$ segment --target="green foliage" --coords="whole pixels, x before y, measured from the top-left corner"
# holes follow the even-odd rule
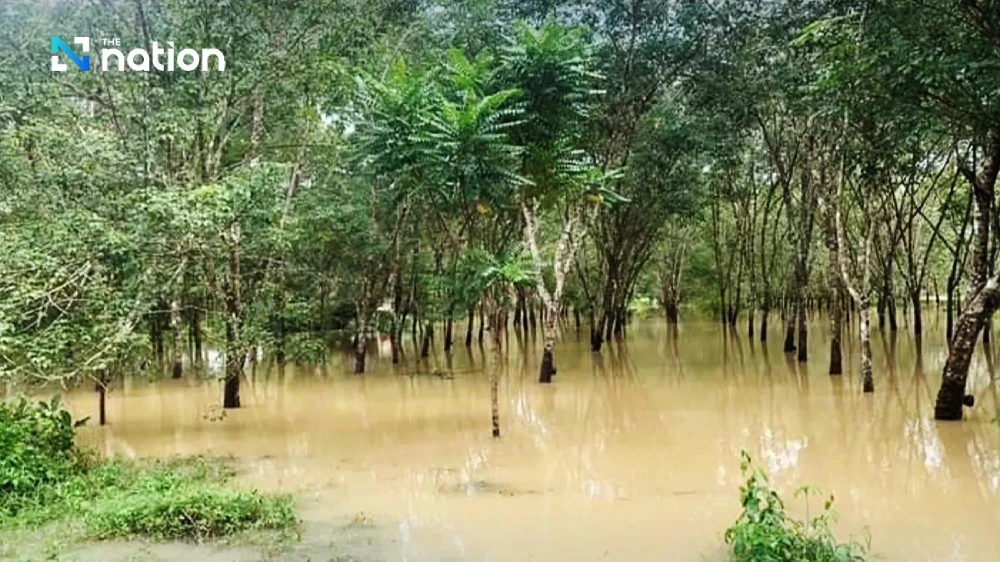
[[[725,541],[732,546],[736,560],[742,562],[862,562],[865,558],[867,549],[856,542],[841,544],[837,542],[830,525],[837,519],[832,509],[833,496],[827,500],[821,513],[813,518],[801,522],[787,515],[784,502],[776,490],[772,488],[765,473],[758,467],[754,466],[748,454],[744,450],[741,454],[741,472],[747,479],[741,490],[741,503],[743,511],[733,526],[726,530]],[[813,488],[804,487],[795,494],[808,496],[819,492]]]
[[[264,529],[284,531],[294,530],[298,524],[290,496],[229,489],[225,483],[234,474],[227,462],[201,458],[138,462],[116,461],[99,461],[80,452],[74,447],[74,429],[86,420],[73,422],[68,412],[59,408],[58,398],[46,403],[0,403],[0,527],[32,526],[78,517],[82,519],[88,536],[96,539],[142,537],[160,540],[190,539],[199,540]]]
[[[0,403],[0,517],[18,513],[40,490],[70,477],[78,468],[78,460],[73,447],[74,427],[83,421],[74,424],[68,412],[60,409],[58,397],[54,397],[50,402],[30,403],[24,399],[13,403]]]
[[[310,332],[298,332],[290,335],[286,343],[286,351],[288,359],[293,362],[305,364],[322,364],[326,361],[330,353],[330,349],[328,343],[321,337],[317,334]]]
[[[582,149],[581,141],[594,119],[597,99],[603,92],[597,88],[603,77],[595,71],[596,62],[584,28],[561,26],[553,21],[548,21],[538,28],[522,23],[515,23],[513,32],[505,38],[505,44],[500,47],[500,63],[496,80],[501,87],[518,90],[520,95],[517,100],[523,112],[519,125],[512,130],[511,139],[524,149],[521,173],[533,183],[527,193],[545,203],[557,202],[568,193],[593,191],[594,163]]]

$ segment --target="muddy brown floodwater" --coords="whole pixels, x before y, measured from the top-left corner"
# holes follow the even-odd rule
[[[639,320],[630,327],[627,342],[609,344],[600,356],[589,353],[586,336],[567,328],[556,350],[558,374],[550,387],[536,383],[541,339],[520,347],[513,331],[501,382],[501,441],[490,437],[489,386],[481,348],[458,345],[449,359],[442,353],[420,362],[409,347],[405,365],[392,366],[384,349],[370,359],[370,373],[352,376],[348,357],[335,356],[326,367],[256,368],[243,384],[243,408],[216,420],[221,384],[192,376],[149,384],[132,382],[108,395],[109,426],[85,428],[83,440],[112,456],[233,455],[245,463],[244,481],[262,489],[297,493],[307,523],[357,520],[380,529],[376,539],[359,548],[373,560],[579,561],[673,561],[726,560],[723,531],[738,516],[739,452],[746,448],[770,473],[798,515],[806,512],[802,500],[791,500],[794,489],[808,483],[836,496],[839,536],[870,532],[873,552],[882,559],[896,561],[1000,561],[1000,428],[989,422],[999,407],[990,358],[979,351],[970,381],[978,403],[961,424],[932,422],[932,405],[946,351],[940,318],[930,317],[920,355],[904,327],[895,338],[876,331],[874,338],[876,392],[863,396],[857,372],[858,343],[845,348],[845,376],[826,375],[828,351],[825,322],[812,323],[808,364],[786,360],[777,331],[765,348],[742,333],[728,337],[710,320],[683,323],[675,340],[662,320]],[[68,397],[75,415],[95,415],[96,394],[82,391]]]

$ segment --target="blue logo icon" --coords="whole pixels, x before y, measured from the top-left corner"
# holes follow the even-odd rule
[[[76,51],[68,46],[60,37],[53,36],[51,39],[51,71],[62,72],[67,70],[68,66],[60,60],[58,53],[61,51],[66,56],[81,70],[86,72],[90,70],[90,56],[88,55],[90,48],[90,37],[75,37],[73,43],[82,47],[82,56],[78,55]]]

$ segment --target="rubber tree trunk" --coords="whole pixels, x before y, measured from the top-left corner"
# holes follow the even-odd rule
[[[761,318],[759,332],[759,336],[760,342],[766,342],[768,337],[768,321],[769,311],[765,304],[761,310]]]
[[[176,297],[170,301],[170,322],[172,341],[172,357],[171,366],[172,378],[177,379],[182,378],[183,366],[183,342],[182,319],[180,299]]]
[[[805,306],[804,299],[800,296],[797,300],[796,308],[797,330],[797,361],[804,364],[807,360],[808,341],[807,312]]]
[[[392,364],[398,364],[400,361],[400,352],[399,331],[398,326],[400,323],[398,316],[396,312],[397,308],[394,308],[391,318],[390,333],[389,332],[391,355]]]
[[[246,355],[246,351],[242,336],[243,313],[241,259],[239,244],[241,237],[241,230],[238,224],[231,226],[231,237],[228,250],[228,264],[227,281],[225,291],[225,299],[226,317],[225,321],[226,339],[226,360],[225,365],[226,373],[223,408],[237,408],[241,407],[240,398],[240,382]]]
[[[99,403],[98,407],[99,411],[99,425],[102,426],[106,425],[106,396],[108,380],[107,376],[102,371],[95,386],[99,396]]]
[[[890,331],[894,332],[898,330],[897,311],[895,297],[892,293],[889,293],[887,301],[887,312]]]
[[[669,324],[677,324],[679,319],[678,301],[674,298],[667,298],[664,303],[666,319]]]
[[[430,350],[431,340],[433,336],[433,323],[429,321],[425,324],[425,328],[421,347],[420,356],[422,358],[428,358]]]
[[[593,308],[592,306],[589,313],[590,338],[591,350],[593,352],[600,352],[603,345],[603,326],[595,320],[595,316]],[[603,316],[601,320],[603,323]]]
[[[614,324],[613,332],[615,339],[619,341],[623,339],[625,318],[624,312],[620,310],[615,310],[613,314]]]
[[[911,302],[913,309],[913,326],[915,337],[919,338],[923,336],[922,305],[919,290],[911,294]]]
[[[362,374],[365,372],[366,364],[366,352],[367,336],[362,333],[359,333],[354,345],[353,370],[354,374]]]
[[[286,361],[286,334],[285,317],[286,299],[284,289],[283,273],[279,275],[279,288],[276,298],[273,323],[275,331],[275,360],[278,365],[285,365]]]
[[[522,290],[518,290],[516,299],[515,304],[515,311],[513,320],[513,324],[515,328],[521,327],[522,322],[522,316],[524,312],[524,298]]]
[[[972,289],[965,307],[962,311],[952,337],[949,355],[944,367],[941,384],[935,406],[935,420],[960,420],[963,416],[962,405],[967,403],[971,406],[973,402],[971,396],[966,400],[965,389],[969,367],[977,338],[997,306],[999,278],[988,276],[990,265],[991,216],[995,202],[995,189],[1000,169],[1000,122],[994,124],[990,137],[989,157],[982,176],[977,178],[972,171],[962,171],[971,185],[974,202],[973,234],[971,248],[972,268],[970,285]]]
[[[238,350],[234,347],[227,350],[226,357],[226,377],[224,389],[224,400],[223,407],[229,409],[241,407],[240,392],[240,381],[242,373],[242,368],[246,357],[246,353]]]
[[[785,322],[785,334],[783,348],[784,353],[789,354],[795,352],[796,348],[795,343],[795,322],[796,314],[794,308],[789,307],[786,311]]]
[[[157,362],[162,365],[164,358],[164,352],[163,329],[160,312],[153,312],[148,317],[150,333],[150,342]]]
[[[951,348],[944,367],[941,386],[935,403],[935,420],[961,420],[963,416],[962,405],[972,401],[966,399],[965,391],[969,367],[979,333],[996,307],[997,287],[994,279],[970,301],[955,325],[955,331],[951,340]]]
[[[829,308],[831,329],[830,348],[830,358],[828,374],[833,375],[841,375],[843,372],[842,345],[843,317],[842,304],[840,299],[832,298],[829,302]]]
[[[444,351],[448,352],[452,349],[453,329],[453,321],[449,313],[449,317],[446,321],[445,331],[444,338]]]
[[[226,372],[223,408],[241,408],[240,393],[240,381],[246,356],[240,340],[238,327],[233,319],[227,318],[226,325],[226,347],[225,368]]]
[[[558,317],[558,304],[548,302],[543,320],[543,326],[544,342],[542,363],[540,368],[539,383],[551,383],[556,371],[554,360],[554,349],[556,333],[556,321]]]
[[[479,344],[482,345],[484,341],[484,333],[486,321],[486,316],[482,309],[480,311],[480,322],[477,339]]]
[[[472,328],[476,321],[476,309],[472,307],[469,307],[469,323],[465,325],[465,347],[472,347]]]
[[[869,296],[863,296],[858,304],[859,308],[859,328],[861,344],[861,372],[863,384],[863,392],[870,393],[874,391],[872,367],[872,355],[870,333],[871,329],[870,308],[871,308]]]
[[[370,318],[368,314],[364,313],[359,315],[357,332],[354,339],[353,370],[354,374],[362,374],[365,372],[366,364],[367,341],[370,323]]]
[[[413,343],[415,351],[419,341],[418,334],[418,314],[415,312],[412,319],[411,326],[411,340]]]
[[[490,313],[491,321],[491,334],[493,354],[493,367],[490,371],[490,390],[492,434],[493,438],[500,438],[499,411],[499,382],[500,370],[502,367],[502,356],[501,339],[499,321],[499,314],[494,311]]]
[[[827,261],[827,278],[831,287],[828,298],[828,306],[830,318],[830,358],[828,374],[833,375],[839,375],[843,374],[842,339],[844,315],[842,280],[839,259],[839,251],[836,227],[831,213],[824,213],[824,241],[828,252]]]
[[[949,285],[947,289],[946,300],[946,340],[950,348],[950,346],[954,331],[955,301],[955,288],[949,279]]]
[[[202,360],[202,351],[201,312],[196,306],[191,311],[191,319],[189,329],[193,341],[194,349],[193,354],[195,363],[200,364]]]

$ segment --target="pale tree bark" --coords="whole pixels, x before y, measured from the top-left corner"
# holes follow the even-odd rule
[[[365,373],[367,342],[373,315],[373,309],[368,302],[369,299],[363,299],[363,301],[357,305],[357,329],[353,353],[353,372],[357,374]]]
[[[502,343],[501,339],[502,335],[501,316],[497,306],[491,306],[492,309],[489,314],[493,356],[493,367],[490,371],[490,390],[492,437],[497,438],[501,437],[499,421],[499,379],[503,361],[502,354]]]
[[[832,213],[836,235],[837,261],[840,267],[840,276],[846,289],[858,307],[859,323],[859,332],[861,347],[861,373],[864,393],[870,393],[874,391],[870,334],[871,284],[871,267],[873,238],[877,222],[868,219],[864,238],[861,261],[858,267],[861,276],[860,283],[855,283],[849,271],[844,230],[840,207],[840,191],[843,181],[842,177],[835,199],[828,204],[822,197],[818,202],[824,213]]]
[[[181,378],[183,369],[182,361],[183,353],[183,346],[182,319],[180,298],[176,296],[170,301],[170,321],[172,340],[172,378],[177,379]]]
[[[551,293],[546,286],[542,270],[544,263],[537,241],[537,234],[534,199],[521,202],[522,213],[525,221],[524,235],[534,264],[534,273],[538,294],[542,299],[545,310],[543,321],[543,333],[544,339],[543,358],[540,370],[539,383],[550,383],[556,372],[554,353],[557,320],[567,274],[574,261],[579,242],[583,236],[585,228],[582,219],[582,207],[574,206],[569,210],[554,251],[553,264],[555,284]]]

